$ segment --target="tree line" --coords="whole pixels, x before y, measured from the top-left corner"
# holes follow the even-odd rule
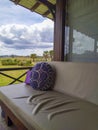
[[[48,61],[49,57],[52,62],[53,58],[53,50],[49,50],[51,51],[44,51],[43,53],[43,57],[45,61]],[[33,63],[38,56],[37,55],[37,54],[34,53],[29,56],[33,59]]]
[[[49,50],[51,51],[45,51],[43,52],[43,56],[37,56],[37,54],[33,53],[29,56],[27,57],[20,57],[22,58],[18,57],[14,57],[14,56],[10,58],[2,58],[1,60],[1,64],[6,66],[7,65],[11,65],[26,66],[31,66],[35,63],[33,62],[47,61],[52,61],[53,59],[53,50]]]

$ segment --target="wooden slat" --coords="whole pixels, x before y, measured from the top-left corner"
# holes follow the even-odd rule
[[[53,20],[55,17],[55,5],[54,5],[48,1],[46,0],[39,0],[37,1],[47,6],[49,10],[53,16]]]
[[[14,83],[25,75],[26,75],[27,72],[24,73],[17,78],[9,84],[9,85]],[[23,81],[22,80],[22,82],[23,82]]]
[[[32,69],[32,67],[17,67],[15,68],[0,68],[0,71],[5,71],[18,70],[23,70],[28,69]]]
[[[36,0],[41,3],[42,3],[47,6],[47,7],[53,9],[51,10],[55,10],[55,5],[54,5],[48,1],[46,0]]]
[[[3,73],[3,71],[8,71],[21,70],[25,70],[32,69],[32,67],[24,67],[20,68],[0,68],[0,74],[6,77],[13,79],[13,81],[12,81],[7,85],[14,84],[17,80],[19,82],[23,82],[23,81],[19,79],[22,78],[25,74],[26,76],[27,71],[21,74],[19,77],[15,78],[7,74]]]
[[[17,4],[22,0],[16,0],[15,4]]]
[[[24,82],[11,76],[4,73],[0,72],[0,74],[6,77],[10,78],[14,80],[16,80],[20,82]]]
[[[33,6],[32,7],[30,10],[33,11],[39,7],[41,3],[38,2]]]
[[[50,13],[50,11],[48,10],[42,15],[45,17],[47,17]]]
[[[47,6],[48,10],[49,10],[53,17],[54,18],[50,17],[52,18],[48,17],[48,18],[53,19],[55,18],[55,5],[46,0],[36,0],[37,3],[39,3],[39,4],[36,4],[33,6],[31,4],[32,8],[27,7],[26,5],[22,5],[21,3],[21,5],[18,3],[22,0],[9,0],[11,1],[15,3],[15,4],[19,4],[21,6],[30,10],[36,12],[41,15],[46,16],[40,12],[41,11],[36,11],[36,9],[40,6],[38,5],[41,4],[45,4],[43,5]],[[47,16],[49,15],[45,15]],[[33,1],[34,0],[32,0],[32,1]]]

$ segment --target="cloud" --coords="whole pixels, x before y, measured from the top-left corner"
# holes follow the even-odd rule
[[[43,51],[53,49],[53,23],[51,20],[44,18],[40,15],[29,10],[23,7],[16,5],[12,2],[9,0],[2,0],[0,4],[0,42],[0,55],[4,55],[6,54],[8,55],[13,54],[24,55],[28,55],[31,53],[36,53],[42,55]]]
[[[25,51],[28,52],[28,53],[34,51],[32,52],[36,52],[39,53],[35,50],[41,50],[38,52],[42,53],[42,51],[47,50],[53,49],[53,22],[51,20],[45,19],[43,22],[31,25],[19,24],[11,24],[1,25],[0,28],[0,41],[5,50],[9,50],[9,54],[10,53],[14,52],[15,54],[17,50],[17,53],[25,54],[23,52],[23,50],[27,50]],[[7,52],[8,54],[8,51],[6,51]]]
[[[82,33],[75,30],[74,29],[73,35],[74,33],[74,37],[73,48],[73,53],[79,54],[83,54],[87,51],[92,51],[93,53],[94,49],[94,39]],[[89,44],[88,45],[88,43],[89,43]]]
[[[0,25],[12,24],[16,23],[17,24],[25,24],[30,25],[36,23],[42,22],[44,19],[42,16],[36,13],[32,12],[29,10],[21,6],[17,5],[16,5],[12,2],[9,0],[1,0],[0,3],[0,20],[1,18],[0,23]]]

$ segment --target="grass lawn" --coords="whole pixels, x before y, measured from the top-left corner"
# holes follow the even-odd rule
[[[13,71],[3,71],[3,73],[7,74],[15,78],[17,78],[25,72],[28,70],[15,70]],[[0,74],[0,86],[5,86],[9,84],[9,83],[13,81],[13,79],[11,79]],[[0,66],[0,68],[9,68],[18,67],[20,66]],[[24,81],[25,80],[25,76],[20,79],[20,80]],[[17,81],[17,82],[14,83],[21,83]]]

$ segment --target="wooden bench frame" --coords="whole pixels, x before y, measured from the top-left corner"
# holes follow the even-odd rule
[[[5,114],[5,119],[6,123],[8,126],[15,125],[15,126],[17,129],[18,130],[27,130],[27,129],[24,125],[14,114],[0,99],[0,104],[1,108],[4,112]]]

